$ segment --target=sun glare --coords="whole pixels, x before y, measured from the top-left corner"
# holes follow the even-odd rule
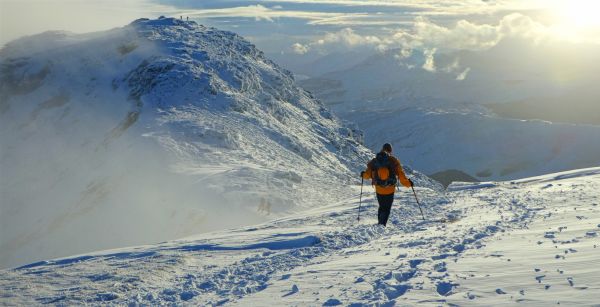
[[[579,28],[600,27],[600,1],[596,0],[558,0],[554,2],[553,9],[558,18],[558,22],[565,24],[571,27]]]

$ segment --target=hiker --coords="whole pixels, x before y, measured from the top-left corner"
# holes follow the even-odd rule
[[[398,178],[403,187],[412,187],[413,183],[404,173],[399,160],[392,155],[392,145],[386,142],[383,146],[381,151],[367,165],[367,169],[361,173],[362,178],[367,179],[372,179],[372,183],[375,187],[379,205],[378,214],[378,224],[385,226],[389,217]]]

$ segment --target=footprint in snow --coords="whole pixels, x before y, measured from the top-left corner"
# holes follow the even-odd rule
[[[426,260],[422,259],[412,259],[414,260],[409,260],[409,264],[411,268],[415,268]]]
[[[445,261],[440,263],[434,264],[434,270],[437,272],[446,272],[447,270]]]
[[[436,290],[440,295],[445,296],[452,294],[452,291],[455,286],[458,286],[458,284],[455,284],[447,282],[442,282],[437,284]]]
[[[462,244],[457,244],[459,245],[455,245],[453,248],[453,250],[460,253],[461,252],[465,250],[465,246]]]
[[[118,294],[109,292],[110,293],[101,293],[97,294],[96,301],[100,301],[104,302],[114,300],[118,298],[119,298],[119,296]]]
[[[405,271],[399,272],[391,272],[385,275],[384,278],[385,280],[389,280],[393,278],[399,282],[404,282],[408,281],[416,275],[417,270],[412,270]]]
[[[407,285],[387,285],[387,286],[383,291],[388,300],[393,300],[403,295],[410,289],[411,289],[411,286]]]
[[[282,296],[282,297],[286,297],[294,294],[298,292],[299,290],[298,286],[295,283],[292,287],[291,291]]]
[[[498,294],[508,294],[501,289],[499,288],[494,291]]]
[[[547,276],[545,275],[539,275],[541,276],[536,276],[535,279],[539,282],[537,283],[541,283],[542,279]]]
[[[555,238],[555,232],[546,232],[544,236],[544,238],[552,239]]]
[[[180,294],[180,299],[184,301],[187,301],[191,299],[200,294],[199,292],[195,291],[185,291]]]
[[[342,304],[340,300],[332,298],[330,299],[329,299],[321,306],[337,306]]]
[[[291,274],[284,274],[283,276],[282,274],[281,280],[286,280],[290,278],[291,276]]]

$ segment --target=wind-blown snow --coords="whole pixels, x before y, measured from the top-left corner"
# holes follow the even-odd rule
[[[359,194],[349,195],[340,202],[249,228],[205,234],[165,243],[88,254],[34,263],[2,272],[0,279],[0,303],[25,305],[45,303],[60,304],[169,304],[266,306],[279,305],[414,305],[419,304],[494,305],[523,303],[541,305],[594,305],[600,295],[597,260],[600,228],[600,168],[591,168],[507,182],[490,182],[486,184],[453,184],[451,192],[440,193],[426,188],[416,189],[427,219],[422,221],[411,192],[403,189],[397,196],[388,228],[375,225],[376,203],[371,189],[367,189],[363,198],[361,223],[356,222]]]
[[[362,144],[362,133],[351,126],[342,123],[321,104],[295,85],[292,75],[274,64],[252,45],[236,34],[170,18],[140,19],[124,27],[102,32],[79,35],[61,32],[49,32],[11,42],[0,53],[0,165],[2,169],[0,232],[0,267],[14,266],[37,260],[93,250],[156,242],[211,230],[258,223],[328,202],[334,202],[348,193],[347,182],[356,181],[359,170],[372,155]],[[413,175],[422,184],[434,184],[416,171]]]

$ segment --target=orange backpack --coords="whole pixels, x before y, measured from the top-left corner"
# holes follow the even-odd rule
[[[394,171],[394,165],[392,160],[389,154],[385,152],[381,152],[376,155],[376,158],[372,160],[373,174],[373,184],[383,187],[391,186],[395,186],[397,183],[397,179],[396,175]]]

